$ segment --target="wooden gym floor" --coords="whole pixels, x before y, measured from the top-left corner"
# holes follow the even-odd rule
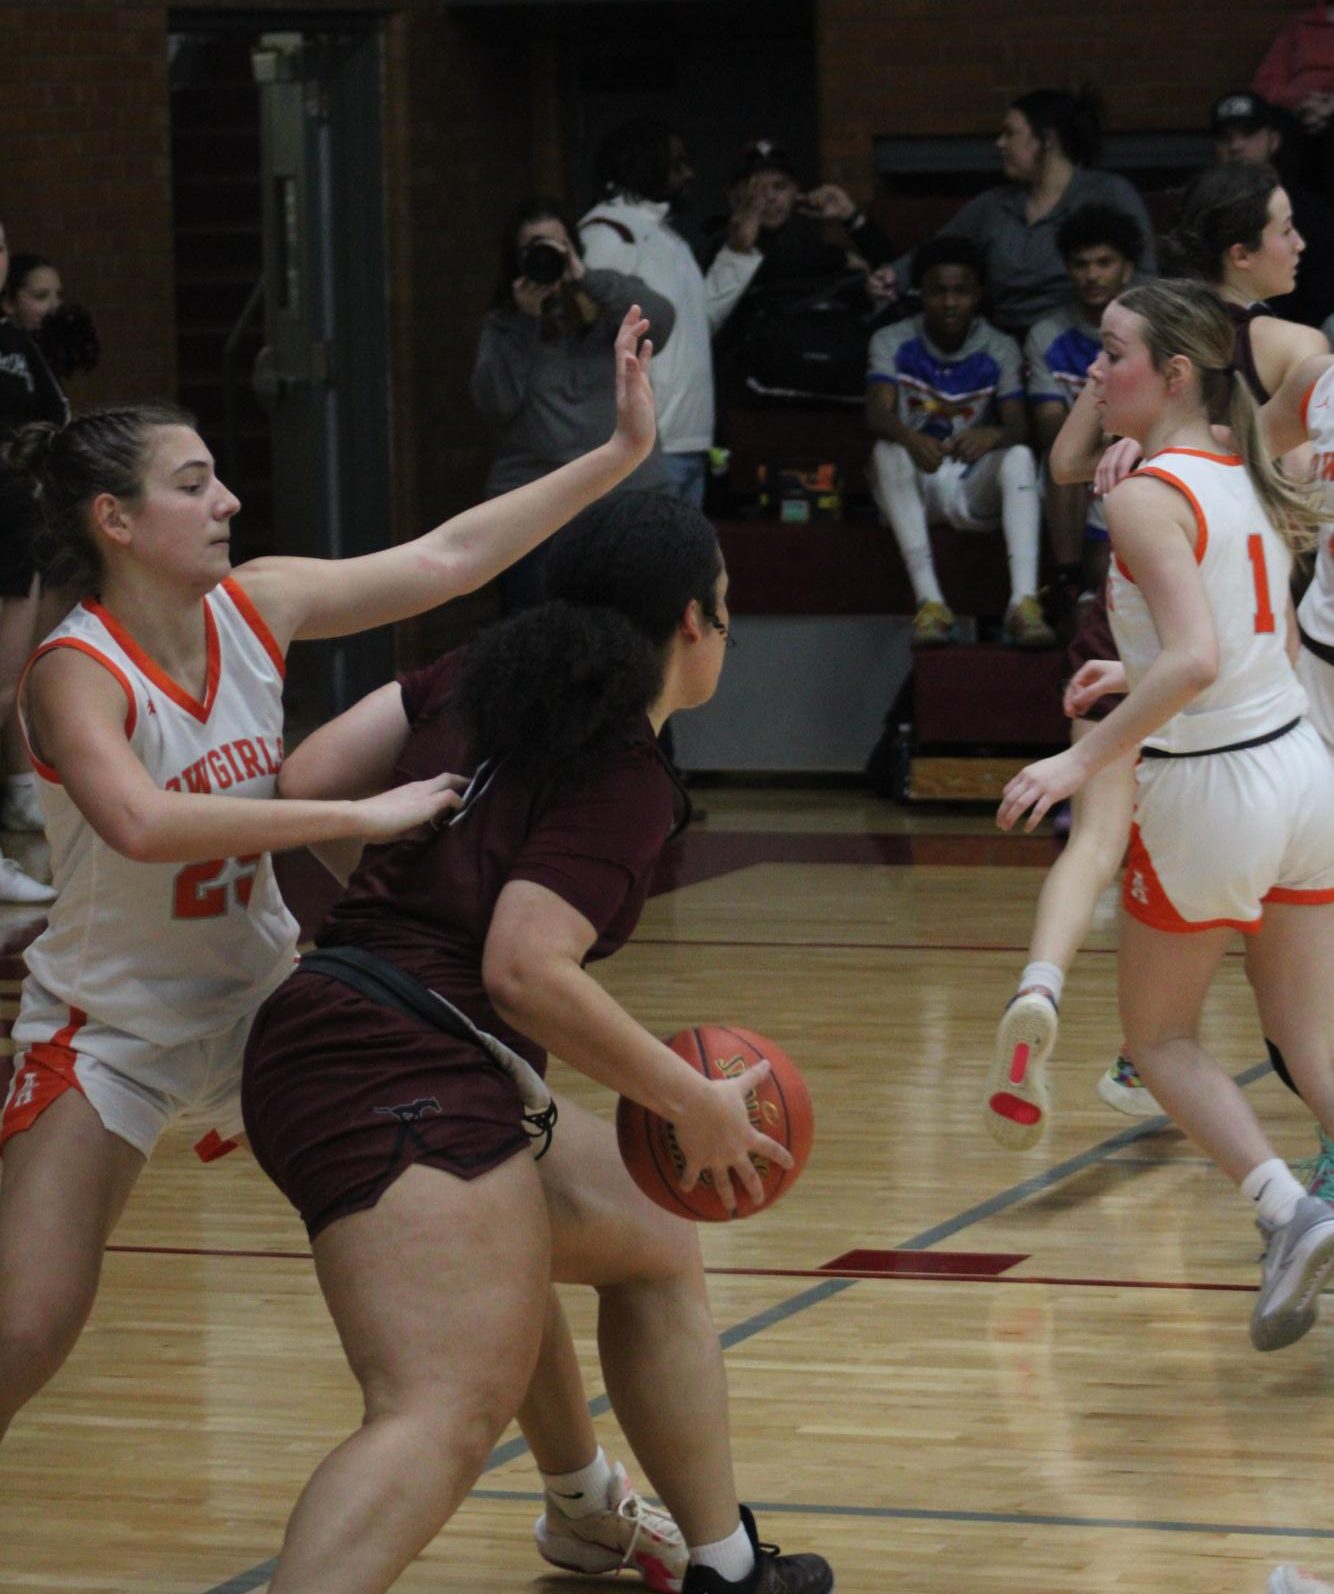
[[[816,1101],[816,1148],[800,1186],[768,1215],[704,1232],[717,1320],[727,1348],[738,1478],[767,1538],[828,1554],[846,1594],[1260,1594],[1273,1564],[1297,1560],[1334,1576],[1329,1457],[1334,1405],[1334,1312],[1296,1347],[1262,1358],[1248,1344],[1258,1241],[1240,1199],[1173,1129],[1118,1117],[1093,1092],[1116,1047],[1112,896],[1066,990],[1051,1134],[1031,1154],[1006,1154],[982,1130],[980,1096],[995,1023],[1017,975],[1050,841],[999,836],[984,818],[904,813],[853,793],[705,791],[708,818],[682,838],[632,945],[598,970],[610,989],[659,1034],[702,1019],[734,1019],[772,1036],[803,1066]],[[0,1458],[0,1589],[67,1594],[237,1594],[262,1588],[290,1506],[315,1463],[358,1419],[358,1404],[293,1215],[243,1155],[203,1169],[174,1135],[146,1174],[111,1248],[96,1313],[67,1367],[18,1420]],[[420,1594],[587,1593],[605,1582],[545,1574],[529,1540],[539,1487],[518,1438],[498,1448],[472,1500],[397,1586]],[[1307,1156],[1314,1140],[1301,1109],[1269,1073],[1237,957],[1231,957],[1209,1005],[1207,1039],[1247,1089],[1284,1155]],[[606,1449],[630,1459],[600,1394],[589,1297],[566,1294]],[[293,867],[293,889],[308,918],[319,895],[314,867]],[[611,1099],[556,1064],[557,1084],[606,1111]],[[26,928],[13,909],[5,990],[12,997]]]

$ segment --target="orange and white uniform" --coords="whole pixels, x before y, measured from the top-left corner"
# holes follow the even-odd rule
[[[81,1089],[107,1128],[147,1155],[166,1124],[181,1118],[202,1126],[201,1156],[217,1150],[240,1130],[239,1085],[242,1050],[253,1011],[291,970],[298,927],[281,899],[268,853],[184,864],[132,862],[103,842],[65,791],[56,770],[34,756],[58,893],[45,929],[25,954],[28,972],[13,1033],[18,1055],[0,1121],[0,1142],[31,1123],[64,1089]],[[153,780],[163,789],[271,799],[282,757],[282,652],[241,586],[228,579],[204,599],[208,667],[202,702],[164,673],[115,619],[92,599],[78,606],[34,655],[63,647],[78,649],[109,670],[125,694],[125,736]]]
[[[1326,741],[1334,749],[1334,368],[1326,371],[1304,399],[1303,415],[1315,452],[1315,467],[1329,505],[1329,523],[1321,532],[1313,579],[1298,610],[1301,645],[1296,667],[1309,697],[1309,717]]]
[[[1289,550],[1269,520],[1239,457],[1169,448],[1140,467],[1140,472],[1168,482],[1190,502],[1197,526],[1195,553],[1218,637],[1219,667],[1215,681],[1146,741],[1137,770],[1137,802],[1123,891],[1129,914],[1160,930],[1191,931],[1227,926],[1254,932],[1262,922],[1264,902],[1334,903],[1334,761],[1306,717],[1307,698],[1287,654]],[[1155,625],[1132,572],[1116,558],[1108,585],[1113,634],[1132,690],[1161,651]]]

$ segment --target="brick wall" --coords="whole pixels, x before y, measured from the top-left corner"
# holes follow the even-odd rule
[[[172,392],[175,365],[169,189],[166,6],[159,4],[61,4],[56,0],[8,0],[0,9],[0,212],[12,249],[48,254],[61,268],[67,292],[92,310],[104,345],[100,370],[76,383],[72,394],[81,405],[115,397],[148,397]]]
[[[816,0],[817,71],[825,176],[867,193],[872,143],[875,134],[992,132],[1011,98],[1031,88],[1095,82],[1106,99],[1109,129],[1150,130],[1203,127],[1214,98],[1231,87],[1245,86],[1277,29],[1299,9],[1287,0],[1253,0],[1249,5],[1221,8],[1211,0],[1117,0],[1093,5],[1081,0]]]

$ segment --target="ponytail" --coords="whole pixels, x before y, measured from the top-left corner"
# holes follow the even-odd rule
[[[172,404],[158,403],[99,410],[73,419],[62,429],[47,423],[33,423],[18,430],[0,452],[6,469],[32,485],[42,519],[35,546],[36,560],[51,583],[85,594],[99,590],[103,564],[87,513],[92,500],[103,493],[131,502],[141,497],[153,434],[160,428],[195,425],[192,417]]]
[[[1036,89],[1020,96],[1011,102],[1010,108],[1022,114],[1039,140],[1052,133],[1063,154],[1076,166],[1091,167],[1098,163],[1101,153],[1103,112],[1101,98],[1092,85],[1085,84],[1076,92],[1052,89]]]
[[[1323,504],[1312,485],[1289,480],[1276,469],[1265,444],[1255,399],[1235,368],[1235,330],[1223,302],[1210,288],[1194,280],[1161,278],[1132,287],[1119,296],[1117,302],[1140,318],[1144,325],[1144,339],[1155,368],[1161,370],[1175,354],[1189,359],[1199,378],[1202,400],[1211,423],[1228,425],[1253,486],[1269,519],[1294,553],[1306,550],[1318,538],[1323,522]]]

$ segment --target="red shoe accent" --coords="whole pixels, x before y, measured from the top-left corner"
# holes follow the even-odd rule
[[[1022,1043],[1015,1048],[1009,1072],[1010,1083],[1017,1085],[1022,1085],[1026,1072],[1030,1055],[1030,1048],[1028,1044]]]
[[[993,1112],[1018,1124],[1031,1125],[1038,1123],[1042,1116],[1041,1110],[1036,1104],[1025,1101],[1006,1092],[997,1092],[990,1099],[989,1106]]]

